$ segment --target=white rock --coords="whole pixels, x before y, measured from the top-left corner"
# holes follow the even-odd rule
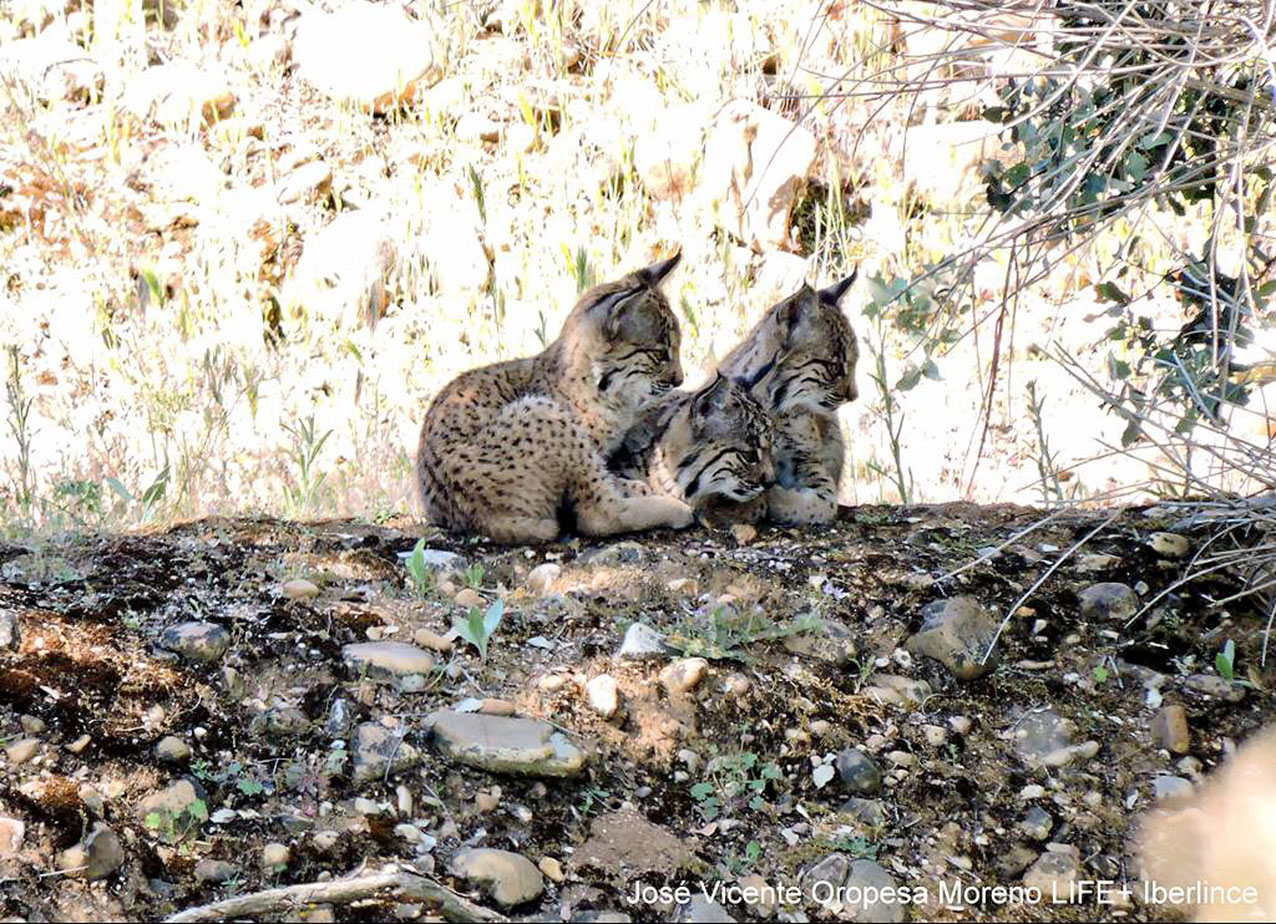
[[[586,685],[586,693],[592,708],[605,718],[612,718],[619,709],[619,689],[616,681],[610,674],[602,674],[591,679]]]

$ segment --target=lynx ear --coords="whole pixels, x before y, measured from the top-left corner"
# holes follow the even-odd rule
[[[700,389],[694,398],[693,411],[698,420],[704,420],[716,413],[723,411],[729,404],[734,386],[730,379],[717,372],[712,383]]]
[[[792,333],[801,321],[808,307],[808,302],[816,295],[808,284],[804,284],[798,292],[786,299],[777,306],[776,318],[779,326],[786,336]]]
[[[637,271],[634,275],[646,285],[654,287],[660,284],[663,280],[680,262],[681,256],[680,250],[669,259],[656,263]]]
[[[858,265],[848,277],[847,277],[836,283],[819,291],[819,295],[821,300],[837,305],[842,297],[850,288],[856,280],[858,273]]]

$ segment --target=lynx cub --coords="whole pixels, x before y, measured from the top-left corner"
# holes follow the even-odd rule
[[[470,370],[450,382],[433,401],[420,432],[418,474],[423,503],[431,521],[451,529],[483,532],[498,542],[511,544],[552,541],[566,525],[593,537],[657,527],[683,528],[693,522],[691,507],[671,497],[629,496],[626,485],[606,470],[605,459],[651,400],[682,383],[679,326],[658,286],[679,261],[677,256],[586,292],[573,308],[556,340],[542,354]]]
[[[808,286],[772,307],[740,344],[720,363],[720,371],[749,388],[774,419],[776,482],[761,499],[745,504],[715,504],[709,518],[719,521],[755,521],[763,517],[788,525],[828,523],[835,519],[844,448],[836,413],[838,406],[854,400],[858,394],[854,379],[858,348],[854,332],[838,304],[857,276],[854,272],[848,278],[817,292]]]
[[[628,433],[617,452],[609,459],[609,467],[624,477],[645,483],[654,491],[678,498],[695,508],[712,498],[722,497],[741,503],[757,498],[775,480],[771,452],[774,426],[767,412],[745,388],[720,374],[695,392],[677,392],[659,400]]]

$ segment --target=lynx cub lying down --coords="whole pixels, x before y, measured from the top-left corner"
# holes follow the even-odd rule
[[[682,383],[679,326],[658,286],[678,262],[678,256],[587,291],[572,309],[557,339],[541,354],[463,372],[440,392],[428,410],[419,441],[417,479],[429,520],[448,529],[482,532],[498,542],[514,544],[554,541],[566,525],[593,537],[660,527],[684,528],[694,520],[691,507],[674,497],[646,495],[607,470],[605,460],[651,400]]]
[[[696,508],[715,497],[743,503],[759,497],[774,480],[775,471],[771,455],[774,427],[768,413],[744,387],[719,374],[696,392],[676,392],[659,399],[632,429],[609,461],[609,467],[624,477],[645,483],[651,490],[675,497]]]

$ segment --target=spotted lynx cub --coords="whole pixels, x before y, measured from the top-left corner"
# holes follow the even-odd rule
[[[692,522],[692,509],[672,496],[631,496],[624,483],[606,469],[605,459],[651,400],[682,383],[679,326],[658,286],[679,261],[676,257],[594,288],[581,297],[566,320],[558,338],[541,354],[470,370],[450,382],[433,401],[420,432],[418,474],[423,503],[431,522],[451,529],[485,533],[497,542],[510,544],[554,541],[566,525],[587,535],[602,536],[657,527],[683,528]]]
[[[776,434],[774,449],[776,482],[763,497],[746,504],[716,503],[708,515],[711,522],[755,522],[761,518],[788,525],[831,523],[835,517],[844,448],[836,413],[839,406],[859,396],[854,377],[859,348],[853,331],[838,303],[857,277],[853,275],[818,292],[805,285],[798,292],[773,306],[739,345],[720,363],[720,372],[745,385],[774,418]]]
[[[609,461],[609,468],[626,478],[641,482],[653,491],[677,498],[696,508],[714,497],[745,503],[759,497],[775,478],[771,449],[774,428],[770,416],[746,388],[718,374],[700,390],[676,392],[659,399],[632,429]]]

